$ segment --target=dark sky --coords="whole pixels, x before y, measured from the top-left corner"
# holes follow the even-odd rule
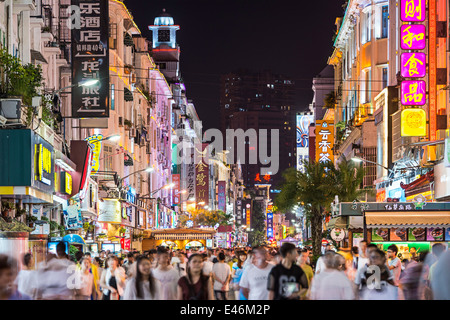
[[[205,129],[213,127],[219,128],[219,78],[221,74],[244,68],[255,70],[268,69],[292,78],[296,83],[297,90],[296,109],[307,109],[312,100],[312,78],[326,66],[328,57],[332,54],[332,37],[335,31],[335,18],[344,14],[343,0],[155,0],[124,0],[144,36],[151,39],[152,34],[148,27],[161,12],[163,7],[174,19],[175,23],[182,28],[177,32],[177,41],[181,48],[181,75],[185,80],[187,96],[192,99]]]

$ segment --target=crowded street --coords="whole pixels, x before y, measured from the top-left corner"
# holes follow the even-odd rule
[[[139,0],[0,0],[0,300],[65,302],[122,300],[114,306],[126,306],[126,301],[158,300],[148,310],[164,311],[168,318],[183,316],[259,316],[273,319],[310,301],[345,303],[353,301],[450,301],[450,110],[449,0]]]

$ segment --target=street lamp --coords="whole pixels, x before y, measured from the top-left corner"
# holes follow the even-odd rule
[[[99,83],[101,81],[98,79],[92,79],[88,80],[67,86],[53,92],[53,96],[65,90],[76,86],[81,87],[79,86],[87,87],[95,85]]]
[[[387,172],[394,173],[394,171],[393,170],[386,167],[378,163],[374,162],[364,159],[358,157],[354,157],[350,159],[353,161],[358,163],[362,162],[365,162],[377,165],[387,170],[389,171]]]
[[[133,175],[144,171],[149,172],[153,172],[154,170],[154,168],[152,167],[147,167],[149,168],[139,170],[132,173],[122,178],[120,178],[120,184],[121,184],[123,180]]]

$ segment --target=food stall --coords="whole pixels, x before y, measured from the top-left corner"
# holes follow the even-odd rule
[[[431,251],[431,247],[436,243],[444,243],[447,247],[447,242],[450,242],[450,203],[422,203],[421,204],[409,203],[390,203],[376,210],[366,210],[364,213],[364,228],[368,241],[377,244],[380,249],[386,250],[389,245],[396,244],[403,258],[409,258],[411,248],[414,247],[417,253],[425,251]]]
[[[144,251],[157,248],[159,246],[167,245],[170,243],[172,247],[175,247],[183,250],[191,247],[202,248],[207,248],[207,239],[213,239],[216,232],[213,228],[176,228],[174,229],[146,230],[146,235],[143,241],[142,248]]]

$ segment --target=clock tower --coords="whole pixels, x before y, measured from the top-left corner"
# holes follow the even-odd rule
[[[169,82],[176,82],[180,76],[179,73],[180,48],[176,42],[176,31],[180,29],[179,25],[174,25],[174,20],[163,8],[163,12],[155,18],[154,25],[150,25],[149,28],[153,33],[152,48],[150,54],[161,71]]]

